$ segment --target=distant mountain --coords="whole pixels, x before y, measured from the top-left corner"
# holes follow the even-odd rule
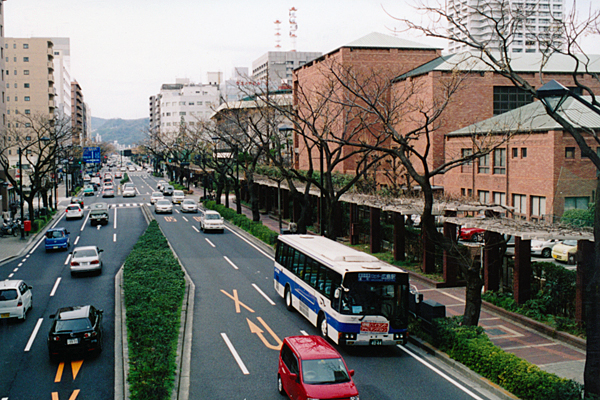
[[[101,136],[102,141],[112,143],[116,140],[121,145],[133,145],[141,143],[147,136],[149,122],[149,118],[133,119],[129,120],[121,119],[105,119],[92,117],[92,136],[95,137],[97,133]]]

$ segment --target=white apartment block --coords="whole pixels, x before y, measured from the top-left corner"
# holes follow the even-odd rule
[[[208,121],[220,103],[220,73],[209,73],[209,84],[190,83],[189,79],[177,79],[175,84],[163,84],[158,95],[150,97],[150,132],[161,135],[165,140],[179,132],[184,124],[191,129],[203,122]]]
[[[565,0],[446,0],[446,10],[449,16],[455,20],[460,21],[475,41],[486,44],[490,48],[498,48],[500,44],[491,17],[495,20],[500,20],[501,15],[507,16],[505,28],[510,38],[509,49],[510,53],[534,53],[546,51],[548,45],[562,48],[563,42],[562,32],[558,28],[565,15]],[[467,51],[468,47],[458,41],[450,40],[447,50],[452,53]],[[448,33],[458,39],[466,39],[466,34],[456,27],[448,26]]]
[[[61,118],[71,119],[71,82],[72,80],[70,70],[70,38],[51,38],[53,43],[54,67],[54,84],[56,91],[56,98],[55,96],[56,107],[55,111],[57,116]]]
[[[252,79],[258,82],[262,82],[269,81],[270,90],[279,88],[283,85],[288,85],[291,89],[293,74],[293,70],[323,55],[319,52],[272,51],[274,52],[268,52],[252,62]]]

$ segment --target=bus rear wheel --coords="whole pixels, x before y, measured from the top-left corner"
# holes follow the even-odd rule
[[[286,286],[284,294],[284,298],[286,307],[288,311],[292,311],[293,309],[292,298],[291,291],[289,286]]]
[[[328,338],[328,327],[327,320],[324,314],[320,312],[318,320],[318,324],[317,324],[321,334],[324,338]]]

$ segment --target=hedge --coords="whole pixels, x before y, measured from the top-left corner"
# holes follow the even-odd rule
[[[146,231],[140,238],[127,258],[124,265],[123,279],[128,335],[130,370],[128,380],[130,387],[131,400],[165,400],[170,398],[174,383],[180,316],[185,287],[184,274],[178,261],[174,256],[156,221],[152,221]]]
[[[246,217],[245,215],[237,214],[235,210],[226,207],[222,205],[218,205],[213,201],[204,201],[204,206],[209,209],[218,211],[222,217],[248,232],[269,245],[274,245],[279,234],[265,226],[260,222],[255,222]]]
[[[452,358],[491,381],[499,385],[519,398],[525,400],[541,400],[554,399],[569,400],[582,399],[583,386],[576,382],[541,370],[538,366],[509,353],[494,345],[485,333],[482,327],[469,327],[460,325],[461,317],[437,319],[434,323],[436,333],[433,340],[433,344]]]

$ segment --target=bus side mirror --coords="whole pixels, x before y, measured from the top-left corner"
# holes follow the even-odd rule
[[[335,299],[339,299],[341,295],[341,288],[337,288],[334,293],[334,297]]]

